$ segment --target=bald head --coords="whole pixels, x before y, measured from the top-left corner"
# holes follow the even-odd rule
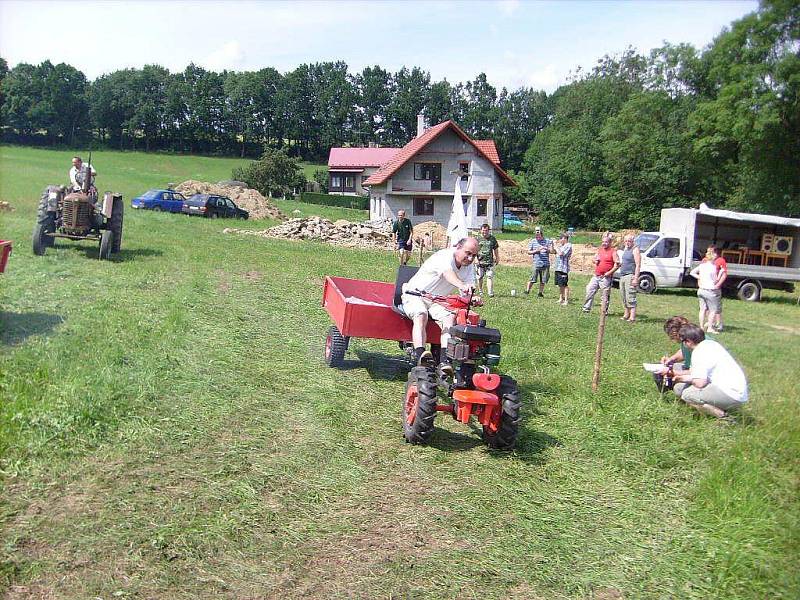
[[[454,255],[457,266],[460,268],[465,265],[471,264],[478,252],[479,246],[478,240],[473,237],[465,237],[457,243]]]

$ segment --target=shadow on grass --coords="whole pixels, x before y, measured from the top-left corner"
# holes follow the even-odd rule
[[[121,262],[139,258],[156,257],[163,255],[163,251],[159,249],[146,248],[132,249],[134,250],[122,248],[118,253],[111,255],[110,262]],[[74,249],[82,252],[87,258],[99,260],[99,247],[96,245],[85,245],[83,246],[75,246]]]
[[[406,381],[411,365],[408,359],[403,354],[391,355],[382,353],[372,352],[362,349],[358,349],[353,351],[358,358],[357,360],[345,360],[343,366],[339,368],[344,371],[361,368],[365,369],[369,375],[374,380],[397,381]]]
[[[788,295],[776,297],[775,296],[767,297],[762,297],[761,302],[768,304],[777,304],[793,306],[800,306],[800,297]]]
[[[0,311],[0,342],[5,345],[16,345],[21,343],[30,336],[48,334],[58,325],[62,323],[64,319],[60,315],[54,314],[37,312],[15,313]]]

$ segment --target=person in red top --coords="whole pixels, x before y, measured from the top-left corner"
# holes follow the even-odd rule
[[[720,253],[717,247],[713,245],[708,247],[708,251],[712,251],[717,257],[714,261],[715,266],[717,267],[717,283],[718,289],[721,289],[728,275],[727,261],[719,255]],[[715,313],[713,321],[713,329],[708,329],[713,333],[720,333],[723,329],[723,325],[721,320],[722,302],[720,298],[719,310]]]
[[[586,295],[583,307],[583,312],[588,313],[592,308],[594,297],[599,289],[606,293],[605,290],[610,290],[612,282],[612,275],[619,268],[620,264],[617,252],[611,245],[612,237],[610,232],[606,232],[603,236],[601,245],[594,260],[595,265],[594,275],[590,280],[586,288]]]

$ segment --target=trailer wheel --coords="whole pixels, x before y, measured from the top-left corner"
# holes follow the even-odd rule
[[[103,230],[101,236],[99,255],[99,260],[109,260],[113,243],[113,233],[109,230]]]
[[[344,358],[348,344],[348,338],[342,336],[340,332],[336,326],[331,326],[326,339],[324,352],[325,362],[330,366],[336,368],[343,366]]]
[[[745,280],[739,284],[737,292],[737,297],[741,300],[749,302],[759,302],[761,295],[761,286],[757,281],[749,280]]]
[[[419,366],[413,368],[409,374],[404,396],[402,412],[404,437],[407,442],[414,444],[423,444],[428,442],[433,432],[437,401],[437,382],[435,373],[425,367]]]
[[[483,427],[483,439],[490,448],[510,450],[514,448],[518,436],[521,419],[520,415],[521,403],[519,399],[519,390],[515,380],[507,376],[502,376],[500,386],[497,392],[501,399],[502,412],[501,419],[496,431],[492,431],[488,425]]]
[[[640,275],[638,285],[639,291],[646,294],[653,294],[656,290],[656,283],[655,278],[650,273],[644,273]]]

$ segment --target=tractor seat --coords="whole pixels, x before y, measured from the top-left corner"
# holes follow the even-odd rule
[[[419,267],[405,265],[401,265],[398,269],[395,285],[392,307],[394,311],[402,316],[407,318],[402,306],[402,286],[410,280],[416,273],[419,269]]]
[[[501,333],[498,329],[486,327],[481,327],[469,325],[456,325],[449,328],[449,332],[452,337],[465,341],[477,341],[491,343],[499,343],[501,340]]]

